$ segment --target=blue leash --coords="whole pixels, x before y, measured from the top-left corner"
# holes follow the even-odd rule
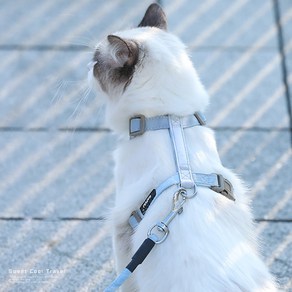
[[[131,271],[126,268],[120,273],[120,275],[103,291],[106,292],[111,292],[115,291],[129,278],[132,273]]]
[[[151,234],[144,241],[142,244],[133,256],[131,261],[127,266],[120,274],[104,291],[105,292],[112,292],[117,290],[130,276],[133,272],[145,259],[151,251],[159,239],[153,234]]]

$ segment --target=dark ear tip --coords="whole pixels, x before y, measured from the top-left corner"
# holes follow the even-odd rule
[[[111,41],[114,37],[114,35],[108,35],[107,37],[108,41]]]
[[[107,36],[107,39],[110,40],[117,38],[120,38],[118,36],[110,34],[110,35]]]
[[[163,10],[161,6],[157,3],[154,3],[150,4],[147,10],[150,9],[159,9]]]
[[[124,42],[124,40],[118,36],[114,35],[109,35],[108,34],[107,39],[109,42],[110,43],[117,42],[115,41],[120,41]]]
[[[160,5],[156,3],[152,3],[147,9],[143,18],[138,27],[149,26],[151,27],[152,26],[165,30],[167,30],[167,19],[165,13]]]
[[[150,13],[154,13],[162,15],[166,18],[166,17],[165,13],[162,7],[157,3],[152,3],[152,5],[151,3],[147,9],[145,14]]]

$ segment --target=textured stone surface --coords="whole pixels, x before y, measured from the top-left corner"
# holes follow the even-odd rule
[[[209,125],[217,127],[232,127],[255,128],[253,127],[279,128],[288,126],[288,115],[284,91],[281,74],[282,74],[279,53],[275,50],[263,51],[259,52],[252,49],[248,49],[241,52],[237,51],[221,50],[219,48],[211,51],[203,50],[192,51],[192,55],[194,64],[211,98],[211,102],[207,112],[209,119]]]
[[[92,48],[100,37],[122,28],[132,27],[138,23],[150,1],[120,1],[84,0],[71,3],[67,1],[5,1],[0,4],[0,59],[0,243],[0,291],[102,291],[114,277],[113,260],[110,236],[110,227],[101,219],[107,216],[108,209],[112,205],[114,192],[112,152],[116,146],[117,140],[110,132],[100,129],[103,111],[99,107],[101,98],[92,94],[86,95],[87,64],[92,56]],[[163,1],[169,20],[169,30],[179,35],[188,46],[190,54],[201,78],[211,96],[211,103],[207,113],[209,125],[215,128],[219,151],[225,166],[235,170],[250,187],[250,194],[258,233],[261,237],[263,257],[285,292],[292,291],[292,215],[292,170],[290,121],[287,94],[284,87],[285,77],[292,91],[291,1],[285,0],[268,1],[256,0],[228,1],[224,0],[191,1],[187,0]],[[279,32],[275,19],[275,3],[279,4],[280,17],[283,36],[284,59],[287,71],[285,76],[280,56]],[[9,275],[9,269],[28,270],[26,275]],[[49,274],[46,269],[65,270],[62,274]],[[44,271],[38,274],[31,274],[30,269]],[[70,128],[66,133],[62,128]]]
[[[200,1],[177,1],[165,0],[163,3],[169,16],[169,26],[171,31],[178,35],[189,45],[197,47],[244,47],[248,46],[277,47],[277,42],[272,1],[250,0],[244,0],[231,2],[227,0],[219,1],[214,0]]]
[[[111,155],[114,140],[111,134],[107,133],[85,132],[81,133],[63,132],[51,132],[9,133],[5,132],[0,137],[2,167],[0,171],[0,197],[1,201],[0,212],[1,216],[11,217],[15,216],[48,217],[96,217],[103,216],[103,210],[114,190],[112,178],[112,170],[113,166]]]

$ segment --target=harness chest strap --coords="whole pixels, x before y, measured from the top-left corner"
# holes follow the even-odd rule
[[[148,209],[163,192],[170,187],[174,185],[179,185],[179,175],[177,174],[171,177],[170,177],[158,186],[157,188],[152,190],[138,209],[132,212],[128,222],[133,229],[137,227],[140,222],[143,218]],[[197,173],[193,173],[194,182],[198,186],[203,187],[207,187],[233,201],[235,201],[233,194],[233,188],[231,183],[221,175],[215,174],[216,173],[207,174]]]

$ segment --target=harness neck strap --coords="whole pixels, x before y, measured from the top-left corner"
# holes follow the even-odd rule
[[[129,131],[130,139],[143,135],[147,131],[152,131],[164,129],[170,129],[169,115],[165,115],[147,118],[143,115],[137,115],[129,119]],[[199,112],[194,113],[196,114],[180,117],[181,125],[182,128],[186,128],[201,125],[206,125],[206,119],[204,115]]]

